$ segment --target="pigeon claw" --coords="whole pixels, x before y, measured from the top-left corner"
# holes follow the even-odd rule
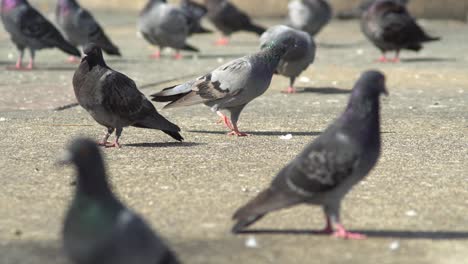
[[[220,46],[225,46],[229,44],[229,39],[226,37],[221,37],[223,38],[219,38],[215,43],[215,45]]]
[[[161,57],[161,53],[159,50],[154,53],[150,55],[150,58],[155,59],[160,59]]]
[[[233,136],[244,137],[249,136],[249,134],[241,132],[237,130],[235,130],[230,132],[226,135]]]
[[[296,89],[293,87],[289,86],[287,89],[282,91],[282,93],[289,94],[293,94],[297,93]]]
[[[180,60],[183,59],[183,55],[180,53],[176,53],[174,56],[175,61],[176,60]]]
[[[384,56],[384,55],[380,57],[377,61],[377,62],[384,63],[388,62],[389,61],[386,56]]]
[[[337,229],[333,234],[334,237],[345,239],[356,240],[362,240],[367,238],[365,235],[357,233],[350,232],[345,229],[342,225],[337,225]]]

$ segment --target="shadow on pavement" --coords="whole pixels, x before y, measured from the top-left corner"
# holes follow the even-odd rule
[[[123,144],[123,147],[145,147],[149,148],[156,147],[162,148],[167,147],[189,147],[201,145],[206,145],[206,143],[186,142],[156,142],[152,143],[139,143]]]
[[[312,93],[331,94],[344,94],[351,93],[351,90],[347,89],[338,88],[332,87],[298,87],[297,93]]]
[[[425,57],[423,58],[402,58],[401,61],[406,63],[410,63],[427,62],[454,62],[458,60],[455,58],[447,58],[429,57]]]
[[[421,239],[444,240],[452,240],[456,239],[460,240],[464,240],[468,239],[468,231],[416,231],[394,230],[351,230],[349,231],[361,233],[371,238],[390,238],[413,239]],[[249,230],[245,230],[238,233],[238,234],[277,235],[328,235],[316,230],[286,229],[282,230],[272,229],[253,229]]]
[[[308,132],[292,132],[272,131],[241,131],[250,135],[263,136],[280,136],[288,134],[290,134],[294,136],[317,136],[321,134],[323,132],[314,132],[316,131]],[[228,133],[228,131],[217,131],[197,130],[188,130],[187,132],[193,133],[212,134],[220,134],[224,135]]]
[[[66,259],[64,254],[58,241],[12,241],[5,245],[0,245],[0,252],[2,252],[0,256],[0,263],[16,263],[27,264],[31,263],[64,264],[69,263]]]

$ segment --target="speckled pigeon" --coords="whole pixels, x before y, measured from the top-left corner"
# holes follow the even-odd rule
[[[233,4],[227,0],[205,0],[205,4],[208,10],[207,16],[214,25],[223,35],[216,43],[218,45],[227,45],[229,42],[229,37],[232,33],[240,31],[246,31],[255,33],[260,36],[265,30],[264,27],[257,25],[253,23],[248,15],[239,9]]]
[[[189,33],[192,34],[196,34],[211,33],[212,31],[205,28],[201,25],[201,19],[205,16],[207,12],[207,8],[201,4],[195,2],[190,0],[182,0],[180,4],[180,7],[182,11],[184,11],[188,18],[189,24]]]
[[[69,147],[66,157],[59,163],[66,164],[70,163],[76,166],[77,172],[77,185],[74,197],[66,215],[63,230],[63,238],[64,248],[68,257],[76,264],[174,264],[179,263],[175,255],[162,240],[139,215],[127,208],[113,193],[107,179],[104,163],[100,152],[95,143],[90,140],[80,138],[73,141]]]
[[[233,219],[238,222],[233,226],[233,232],[240,232],[270,212],[301,204],[318,205],[322,207],[326,217],[326,227],[322,232],[344,238],[355,239],[363,239],[364,235],[352,233],[346,230],[340,222],[340,207],[341,201],[351,188],[366,176],[375,165],[379,157],[381,146],[380,130],[379,97],[381,93],[387,93],[385,86],[385,78],[382,73],[375,71],[368,71],[363,74],[354,87],[347,107],[343,114],[335,121],[317,138],[310,144],[294,159],[279,172],[267,189],[261,192],[252,200],[235,212]]]
[[[167,134],[178,141],[182,141],[183,137],[179,134],[180,128],[159,114],[153,105],[138,89],[133,80],[121,73],[113,70],[106,65],[100,48],[91,42],[84,49],[85,56],[73,77],[73,81],[74,91],[79,104],[100,124],[106,127],[106,132],[104,138],[98,144],[108,147],[120,147],[119,140],[124,127],[130,126],[142,128],[157,129]],[[115,129],[116,137],[113,144],[106,142]]]
[[[81,7],[76,0],[58,0],[55,14],[57,23],[70,43],[76,46],[84,46],[88,43],[92,42],[99,46],[106,54],[119,56],[121,55],[118,48],[110,40],[106,35],[104,31],[89,11]],[[75,56],[69,59],[74,60]]]
[[[46,48],[58,48],[64,52],[74,56],[80,56],[79,50],[65,40],[58,30],[43,16],[25,0],[1,0],[1,10],[0,12],[2,21],[6,30],[10,34],[12,42],[15,44],[20,53],[16,65],[15,64],[16,69],[22,69],[22,63],[24,51],[27,47],[30,51],[30,61],[26,69],[32,69],[34,66],[35,51]]]
[[[422,43],[432,41],[440,40],[440,38],[427,35],[410,14],[404,5],[392,0],[378,0],[372,4],[369,8],[363,15],[361,21],[361,28],[366,37],[382,52],[382,57],[378,60],[381,62],[386,62],[388,61],[385,55],[386,51],[396,51],[396,54],[392,62],[399,62],[399,56],[400,50],[404,49],[418,51],[422,49]]]
[[[264,33],[262,35],[260,39],[260,45],[262,49],[278,38],[285,37],[293,37],[296,41],[296,46],[288,51],[282,58],[277,68],[277,73],[290,78],[290,85],[285,92],[288,93],[295,93],[294,83],[297,76],[299,76],[313,62],[315,58],[316,46],[314,41],[310,35],[303,31],[298,30],[282,25],[278,25],[270,28]]]
[[[149,1],[141,12],[139,18],[138,27],[140,32],[143,36],[150,44],[158,46],[159,50],[150,57],[160,58],[161,54],[161,49],[168,47],[172,48],[176,50],[175,59],[181,59],[182,57],[179,51],[182,50],[198,52],[198,49],[186,43],[186,39],[190,34],[190,21],[184,11],[173,5],[166,3],[166,0],[149,0]]]
[[[210,107],[212,111],[217,113],[221,118],[225,125],[231,130],[230,135],[244,136],[248,135],[238,130],[237,123],[241,112],[248,103],[264,93],[269,86],[274,73],[282,56],[295,45],[293,38],[279,38],[263,50],[255,54],[237,59],[221,66],[209,73],[196,79],[183,84],[167,88],[158,93],[152,95],[153,101],[162,102],[171,102],[163,108],[186,106],[202,103]],[[231,121],[220,111],[227,110],[230,114]]]
[[[323,28],[323,27],[329,23],[332,17],[332,9],[330,5],[327,0],[294,0],[289,3],[288,8],[289,12],[288,17],[288,25],[292,27],[306,32],[313,36],[319,33]]]

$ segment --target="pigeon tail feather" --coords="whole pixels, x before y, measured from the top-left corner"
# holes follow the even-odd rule
[[[73,46],[69,43],[64,40],[65,41],[61,41],[56,45],[57,47],[58,48],[64,52],[77,57],[81,57],[81,53],[80,52],[77,48]]]
[[[260,36],[261,35],[267,30],[264,27],[253,24],[249,24],[245,29],[246,31],[253,32]]]

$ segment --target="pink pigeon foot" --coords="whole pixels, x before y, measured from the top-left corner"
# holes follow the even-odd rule
[[[34,62],[32,59],[28,64],[26,68],[27,70],[31,70],[34,69]]]
[[[176,53],[174,56],[175,61],[176,60],[180,60],[183,59],[183,55],[180,53]]]
[[[291,94],[293,94],[297,92],[295,88],[290,86],[287,88],[288,89],[282,91],[282,93]]]
[[[381,63],[385,63],[389,61],[388,60],[385,55],[382,55],[377,61]]]
[[[150,58],[155,59],[160,59],[161,57],[161,53],[159,50],[154,53],[150,55]]]
[[[234,130],[230,132],[226,135],[233,136],[244,137],[249,136],[249,134]]]
[[[334,237],[346,239],[358,240],[362,240],[367,238],[365,235],[357,233],[353,233],[346,230],[341,224],[338,224],[336,225],[337,229],[333,234]]]
[[[121,145],[120,144],[117,140],[112,143],[105,145],[106,148],[110,148],[114,147],[117,148],[121,148]]]
[[[317,233],[320,234],[332,234],[334,230],[333,229],[330,219],[327,216],[326,221],[326,225],[324,229],[318,231]]]
[[[390,61],[393,63],[399,63],[400,61],[401,60],[397,57],[394,58]]]
[[[233,130],[234,130],[234,129],[228,117],[219,111],[216,113],[220,116],[220,120],[216,123],[220,124],[218,123],[224,123],[224,124],[228,129]]]
[[[80,59],[77,57],[73,56],[69,56],[67,60],[68,63],[76,63],[80,62]]]
[[[229,44],[229,39],[225,37],[222,37],[218,39],[215,43],[215,45],[220,46],[225,46]]]

